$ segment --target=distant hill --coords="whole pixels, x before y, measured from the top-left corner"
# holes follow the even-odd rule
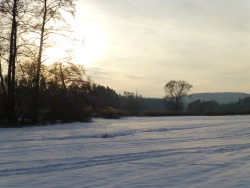
[[[219,103],[224,103],[237,102],[240,98],[242,99],[246,97],[250,97],[250,94],[235,92],[225,92],[221,93],[195,93],[188,96],[184,98],[185,102],[188,103],[197,100],[201,99],[199,100],[209,101],[213,100]]]
[[[235,92],[224,92],[222,93],[195,93],[185,97],[184,100],[186,105],[196,100],[207,101],[211,101],[213,100],[217,102],[222,104],[223,103],[237,102],[240,98],[242,99],[246,97],[250,97],[250,94]],[[165,104],[162,98],[143,98],[144,104],[141,110],[149,110],[164,111],[166,108]]]

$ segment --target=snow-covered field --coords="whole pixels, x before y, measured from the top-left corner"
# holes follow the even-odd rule
[[[222,188],[239,187],[250,187],[250,116],[227,116],[223,117],[190,117],[128,118],[117,120],[94,119],[92,123],[79,123],[55,125],[39,127],[0,129],[0,187],[48,188],[53,187],[63,188],[74,187],[80,188],[84,187],[89,188],[93,187],[112,188],[152,187],[156,188],[163,187],[218,187]]]

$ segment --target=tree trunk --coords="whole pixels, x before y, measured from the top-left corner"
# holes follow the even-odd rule
[[[71,114],[70,110],[70,106],[69,102],[68,93],[65,82],[65,79],[62,67],[62,63],[59,63],[60,75],[61,80],[63,88],[63,94],[65,110],[66,113],[65,116],[66,121],[70,120],[70,114]]]
[[[10,44],[9,59],[7,83],[8,87],[7,102],[7,122],[10,126],[11,125],[16,123],[15,108],[15,99],[14,95],[15,91],[15,69],[16,57],[17,49],[16,45],[17,39],[16,41],[17,35],[17,23],[16,19],[17,13],[17,6],[18,0],[14,0],[14,2],[12,12],[12,23],[10,39]]]
[[[47,15],[47,0],[44,0],[44,8],[43,19],[40,36],[40,41],[38,57],[37,62],[37,66],[35,80],[34,93],[33,110],[33,115],[32,119],[33,123],[37,123],[38,121],[38,110],[39,90],[39,86],[40,76],[41,70],[42,56],[44,41],[44,37],[45,27]]]
[[[4,80],[3,76],[2,71],[1,58],[0,60],[0,74],[1,86],[4,97],[4,100],[6,100],[6,96],[7,98],[6,93],[6,92]]]

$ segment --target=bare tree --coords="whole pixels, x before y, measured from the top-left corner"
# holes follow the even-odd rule
[[[50,98],[54,98],[52,103],[57,105],[51,105],[50,112],[52,112],[53,116],[62,118],[65,121],[69,121],[73,119],[76,114],[80,114],[84,108],[85,100],[86,98],[85,93],[87,92],[86,88],[89,84],[88,76],[87,78],[84,67],[81,65],[77,65],[67,61],[67,57],[64,61],[55,63],[49,66],[48,67],[48,75],[46,76],[48,89],[54,92],[50,96]]]
[[[18,13],[17,9],[18,5],[18,0],[14,0],[12,1],[1,1],[0,8],[1,18],[1,22],[8,23],[9,23],[9,32],[5,34],[7,35],[2,35],[1,38],[9,41],[8,48],[9,46],[9,54],[8,52],[9,57],[5,59],[8,61],[7,85],[7,94],[5,95],[7,103],[6,104],[6,111],[7,119],[9,124],[12,124],[15,118],[15,105],[14,96],[15,76],[15,68],[17,49],[17,29],[18,25],[17,20]],[[6,47],[6,52],[7,50],[7,45]]]
[[[39,45],[37,61],[36,70],[35,80],[34,93],[33,116],[33,122],[36,123],[37,121],[38,110],[39,86],[41,67],[41,65],[43,61],[43,54],[44,50],[46,47],[46,41],[50,38],[48,37],[54,34],[65,35],[61,32],[58,32],[58,30],[62,30],[67,28],[62,26],[61,27],[60,29],[59,29],[55,27],[56,24],[59,25],[63,23],[66,25],[67,21],[66,20],[63,16],[64,13],[69,13],[74,16],[75,10],[75,5],[74,0],[36,0],[38,6],[37,7],[38,11],[37,12],[37,17],[38,21],[34,28],[36,28],[39,34]],[[41,8],[38,7],[43,7]]]
[[[171,80],[164,86],[164,89],[166,93],[165,99],[168,105],[173,105],[173,110],[178,111],[179,111],[182,109],[183,105],[183,97],[187,95],[190,90],[193,86],[188,83],[188,82],[180,80],[179,81]]]
[[[29,11],[28,7],[32,3],[27,0],[2,0],[0,3],[0,22],[1,26],[0,41],[1,44],[0,55],[1,60],[4,60],[7,65],[7,70],[4,72],[7,72],[7,86],[5,86],[2,80],[2,89],[6,94],[4,95],[5,105],[7,120],[8,124],[15,124],[16,119],[15,110],[15,95],[16,73],[16,66],[18,59],[18,53],[22,50],[24,38],[22,36],[25,32],[24,25],[26,17]],[[1,81],[3,78],[3,72],[1,72]]]

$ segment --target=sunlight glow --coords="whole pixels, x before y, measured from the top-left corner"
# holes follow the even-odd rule
[[[104,28],[101,23],[92,18],[93,10],[84,8],[83,4],[79,3],[77,7],[76,15],[74,18],[66,13],[65,17],[67,21],[71,26],[71,29],[73,32],[71,37],[77,40],[73,42],[61,37],[54,36],[53,38],[56,43],[53,47],[47,49],[44,54],[51,59],[46,62],[54,62],[62,59],[68,56],[67,50],[71,50],[71,55],[73,59],[73,63],[85,65],[83,66],[88,67],[96,67],[95,62],[99,61],[105,53],[108,47],[107,40],[107,34]]]
[[[103,54],[105,50],[106,36],[104,30],[98,25],[91,23],[85,22],[81,22],[81,23],[76,29],[76,34],[78,41],[76,44],[74,51],[75,53],[75,57],[74,62],[82,64],[87,67],[93,66],[92,63],[96,60]]]
[[[60,60],[66,57],[67,57],[67,50],[63,44],[62,46],[57,44],[56,46],[49,48],[47,48],[44,52],[45,59],[47,59],[46,63],[49,64]]]
[[[75,35],[76,41],[70,41],[62,37],[56,36],[52,38],[55,42],[54,47],[47,48],[44,52],[45,58],[50,58],[47,61],[49,64],[60,60],[68,56],[67,50],[70,50],[74,53],[70,54],[73,56],[73,62],[78,64],[82,64],[87,67],[91,67],[93,62],[99,58],[105,51],[106,35],[103,29],[98,25],[93,23],[76,20],[71,20],[74,33],[72,34]]]

